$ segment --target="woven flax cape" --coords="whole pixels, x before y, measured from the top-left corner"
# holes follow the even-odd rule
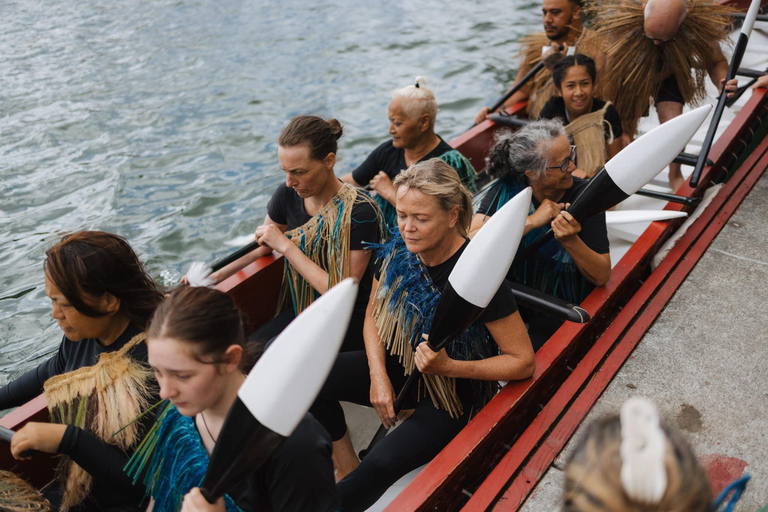
[[[586,172],[591,179],[604,165],[607,159],[607,148],[606,143],[611,143],[614,139],[610,123],[603,118],[610,102],[606,102],[605,106],[600,110],[580,116],[565,127],[567,134],[572,137],[574,143],[578,149],[578,167]],[[606,126],[611,134],[606,142],[605,133]]]
[[[201,440],[192,418],[182,416],[171,403],[167,402],[159,413],[156,422],[132,456],[125,468],[126,472],[137,482],[142,476],[148,495],[154,499],[153,512],[179,512],[184,497],[192,488],[201,486],[209,464],[208,454]],[[226,512],[242,512],[229,495],[224,495]]]
[[[674,40],[658,45],[644,36],[643,3],[633,0],[590,0],[582,11],[594,19],[593,28],[607,57],[605,78],[601,81],[601,98],[612,101],[618,111],[624,132],[633,138],[636,133],[638,120],[646,114],[664,79],[670,76],[675,76],[685,103],[700,101],[706,97],[705,84],[708,68],[713,61],[712,44],[726,41],[731,21],[729,8],[707,0],[688,0],[687,5],[688,12]]]
[[[352,213],[354,205],[360,202],[367,202],[375,209],[380,220],[380,214],[375,202],[366,194],[358,191],[349,184],[344,184],[335,196],[313,217],[303,225],[287,232],[286,236],[309,258],[329,274],[329,289],[350,275],[350,253]],[[320,295],[289,262],[285,261],[284,273],[278,306],[278,313],[292,307],[295,314],[299,314]]]
[[[139,333],[118,351],[103,353],[96,364],[50,378],[44,383],[44,390],[50,414],[51,422],[76,426],[92,433],[106,443],[127,451],[137,443],[141,434],[139,422],[132,422],[147,409],[154,375],[148,367],[132,358],[128,352],[146,338],[145,333]],[[88,494],[92,485],[92,476],[67,456],[62,456],[58,471],[64,493],[60,510],[65,511],[81,502]]]
[[[422,335],[429,332],[434,312],[440,300],[441,292],[433,283],[426,268],[415,254],[409,252],[398,232],[393,232],[389,240],[384,244],[376,246],[375,256],[381,263],[381,272],[373,300],[374,308],[373,314],[381,341],[390,354],[397,356],[404,369],[405,375],[411,375],[415,367],[414,355],[416,346],[423,341]],[[477,320],[469,329],[445,348],[447,353],[452,359],[467,360],[478,360],[498,355],[498,348],[485,327]],[[436,375],[421,375],[419,399],[424,388],[436,408],[443,408],[453,417],[459,417],[463,412],[461,402],[457,396],[455,379]],[[471,381],[473,389],[473,407],[477,410],[485,404],[497,390],[497,382]]]
[[[540,113],[547,101],[557,94],[552,77],[551,70],[544,66],[529,82],[531,94],[528,100],[527,112],[531,119],[538,119]],[[542,48],[551,46],[552,41],[542,32],[528,35],[520,39],[521,46],[520,57],[522,61],[520,69],[527,72],[537,65],[542,59]],[[594,59],[599,69],[600,58],[599,60],[600,43],[593,31],[583,28],[575,44],[576,51]],[[522,78],[521,71],[517,75]]]
[[[27,482],[10,471],[0,471],[0,511],[7,512],[46,512],[50,511],[50,503],[43,497],[41,493]]]

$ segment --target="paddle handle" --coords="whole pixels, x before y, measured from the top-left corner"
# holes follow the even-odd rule
[[[4,441],[10,444],[12,439],[16,432],[10,429],[0,426],[0,440]],[[18,455],[22,458],[32,457],[38,451],[30,449],[22,452]]]
[[[760,5],[761,0],[752,0],[749,11],[745,17],[745,21],[736,43],[723,88],[720,94],[716,108],[708,130],[700,151],[699,156],[689,182],[691,188],[695,188],[699,185],[700,178],[718,126],[726,105],[727,98],[726,83],[735,77],[739,68],[748,43],[750,34],[754,24]]]
[[[254,250],[261,245],[255,240],[215,262],[211,266],[212,272],[217,271],[237,260]]]

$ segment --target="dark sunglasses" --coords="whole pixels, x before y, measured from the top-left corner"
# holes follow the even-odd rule
[[[545,169],[559,169],[564,175],[570,167],[571,161],[577,167],[577,149],[575,145],[570,146],[571,149],[570,156],[565,158],[558,166],[550,166]]]

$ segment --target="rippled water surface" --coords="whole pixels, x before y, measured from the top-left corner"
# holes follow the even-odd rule
[[[211,261],[233,249],[227,242],[249,234],[262,221],[270,193],[283,178],[276,159],[276,139],[282,126],[294,115],[308,113],[337,118],[345,125],[336,172],[345,175],[387,136],[386,108],[392,89],[410,84],[416,75],[425,75],[439,102],[438,131],[447,141],[464,131],[479,108],[495,99],[514,75],[518,37],[539,27],[539,3],[519,0],[376,2],[336,0],[262,2],[239,0],[5,0],[0,3],[0,319],[0,383],[33,366],[56,349],[62,335],[50,317],[50,306],[44,294],[42,264],[45,250],[69,230],[100,229],[126,236],[160,285],[175,283],[191,260]]]

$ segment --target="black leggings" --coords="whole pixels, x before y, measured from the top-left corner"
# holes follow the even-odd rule
[[[357,469],[351,473],[337,485],[342,497],[342,511],[347,512],[364,511],[376,502],[383,493],[402,476],[432,460],[458,433],[468,422],[471,405],[469,387],[460,381],[458,387],[464,414],[455,420],[444,410],[436,409],[429,398],[424,398],[417,403],[413,402],[405,408],[415,408],[414,413],[381,441],[376,446],[365,458]],[[370,380],[368,363],[365,351],[341,352],[330,375],[317,400],[310,411],[329,432],[334,441],[341,439],[347,431],[344,416],[339,400],[370,406]],[[387,356],[387,371],[397,393],[405,382],[402,367],[393,356]]]

